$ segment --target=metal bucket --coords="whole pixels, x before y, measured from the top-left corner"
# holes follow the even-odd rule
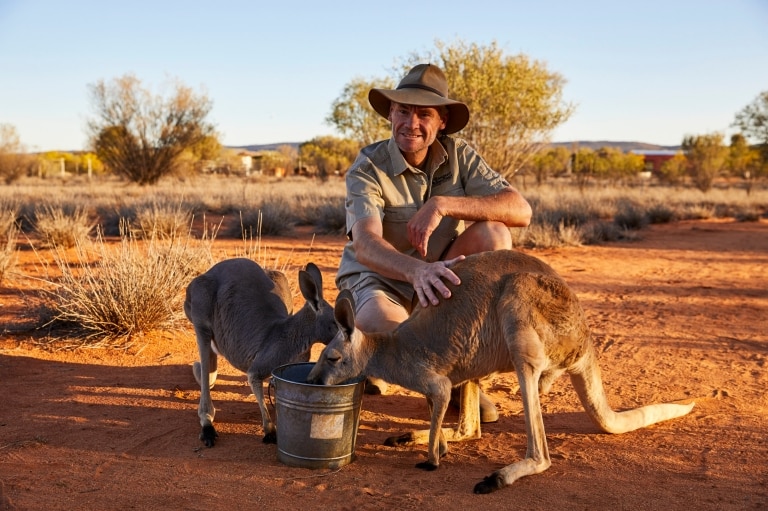
[[[337,385],[314,385],[305,382],[314,362],[283,365],[273,370],[272,374],[275,391],[275,401],[278,459],[286,465],[307,468],[338,468],[353,461],[365,378],[361,377],[349,383]]]

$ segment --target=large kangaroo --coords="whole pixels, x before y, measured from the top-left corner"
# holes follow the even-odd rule
[[[318,342],[326,343],[333,339],[337,331],[332,307],[323,297],[322,274],[315,264],[309,262],[305,270],[299,270],[299,287],[306,302],[302,309],[293,315],[293,300],[287,279],[282,272],[262,269],[258,264],[248,258],[233,258],[217,263],[205,273],[194,278],[187,287],[184,308],[185,314],[194,326],[200,359],[193,364],[193,374],[201,389],[198,411],[201,427],[200,439],[209,447],[214,446],[217,433],[213,425],[215,412],[210,391],[216,379],[218,354],[224,356],[229,363],[247,375],[249,384],[256,398],[261,412],[265,443],[276,443],[276,427],[264,402],[263,382],[277,366],[293,362],[308,361],[313,343]]]
[[[428,435],[428,460],[416,466],[428,470],[437,469],[441,456],[447,452],[447,441],[480,437],[477,399],[479,379],[498,372],[516,372],[520,386],[527,438],[526,458],[494,472],[475,485],[474,493],[489,493],[512,483],[522,477],[542,472],[551,466],[538,394],[547,392],[556,377],[567,372],[587,413],[598,427],[607,433],[623,433],[687,414],[695,404],[654,404],[619,412],[613,411],[607,401],[591,336],[583,311],[575,294],[552,268],[537,258],[519,252],[503,250],[472,255],[451,267],[461,279],[461,286],[449,285],[453,296],[436,307],[416,307],[410,317],[393,331],[382,333],[364,333],[354,328],[354,305],[351,293],[342,290],[337,299],[335,313],[340,332],[325,348],[308,378],[311,383],[336,384],[363,373],[426,395],[432,418]],[[451,388],[465,382],[457,429],[442,428],[443,418],[449,403]],[[421,431],[387,439],[388,445],[422,443],[427,436]]]

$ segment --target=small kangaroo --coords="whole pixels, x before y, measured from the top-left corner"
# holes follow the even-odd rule
[[[427,471],[438,468],[440,457],[447,452],[447,442],[480,437],[477,398],[479,380],[494,373],[516,371],[523,403],[527,442],[526,458],[494,472],[475,485],[474,493],[489,493],[507,486],[522,477],[543,472],[551,466],[538,394],[547,393],[556,378],[567,372],[588,415],[601,430],[608,433],[623,433],[687,414],[695,404],[654,404],[619,412],[613,411],[607,401],[589,327],[576,295],[550,266],[535,257],[511,250],[501,250],[471,255],[451,268],[461,279],[461,286],[448,285],[453,296],[436,307],[416,307],[408,319],[391,332],[365,333],[355,329],[353,294],[345,290],[339,293],[335,307],[339,333],[324,349],[307,380],[312,383],[332,385],[363,373],[426,395],[431,416],[429,432],[417,431],[388,439],[386,445],[410,445],[428,440],[428,459],[416,466]],[[464,382],[458,427],[454,429],[441,428],[452,388]]]
[[[308,361],[314,341],[326,344],[335,337],[337,327],[331,306],[323,297],[322,274],[315,264],[309,263],[305,270],[299,271],[299,287],[306,302],[302,309],[293,315],[293,300],[288,281],[282,272],[262,269],[258,264],[248,258],[233,258],[217,263],[205,273],[194,278],[187,287],[184,308],[185,314],[194,326],[200,361],[193,364],[193,374],[201,389],[198,414],[202,428],[200,438],[207,447],[213,447],[218,435],[213,425],[215,410],[209,393],[216,380],[218,354],[222,355],[234,367],[247,374],[249,384],[256,398],[261,412],[265,443],[275,443],[277,439],[275,425],[264,402],[263,380],[270,376],[273,369],[283,364]]]

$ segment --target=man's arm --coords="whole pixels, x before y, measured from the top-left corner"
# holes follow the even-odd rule
[[[376,217],[369,217],[358,220],[352,227],[352,236],[353,244],[358,261],[382,276],[411,283],[416,291],[422,306],[439,304],[438,293],[447,299],[452,294],[443,281],[443,279],[459,286],[460,281],[457,275],[449,269],[451,265],[463,259],[463,256],[452,260],[429,263],[411,256],[401,253],[383,238],[383,227],[381,221]]]
[[[442,218],[446,216],[465,221],[495,221],[503,223],[508,227],[525,227],[529,225],[532,213],[530,205],[514,187],[510,186],[493,195],[468,197],[438,196],[431,197],[408,222],[408,237],[412,245],[425,257],[430,236],[438,226]]]

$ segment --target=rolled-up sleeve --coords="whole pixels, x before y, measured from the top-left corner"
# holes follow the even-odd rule
[[[374,176],[370,165],[360,164],[352,167],[346,174],[346,190],[347,190],[345,207],[346,211],[346,224],[347,234],[349,237],[353,225],[360,219],[371,217],[383,218],[384,203],[381,188]]]
[[[457,164],[459,169],[466,169],[461,174],[466,195],[469,196],[485,196],[494,194],[499,192],[510,186],[509,182],[497,172],[491,168],[481,156],[470,146],[460,140],[456,147]]]

